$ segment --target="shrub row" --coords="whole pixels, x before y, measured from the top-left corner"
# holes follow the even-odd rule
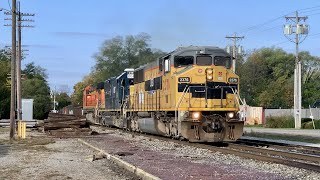
[[[295,127],[294,118],[293,116],[270,116],[266,117],[266,123],[264,126],[264,127],[271,128],[293,128]],[[301,125],[302,129],[313,129],[313,124],[312,119],[308,118],[302,118],[301,123],[303,124]],[[320,129],[320,120],[314,120],[315,125],[316,129]]]

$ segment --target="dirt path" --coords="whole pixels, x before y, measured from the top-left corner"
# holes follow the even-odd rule
[[[95,152],[80,143],[75,139],[57,139],[49,138],[37,132],[33,132],[28,135],[33,137],[32,138],[10,142],[8,139],[8,131],[0,128],[0,179],[70,179],[104,179],[138,179],[136,176],[118,167],[114,164],[106,159],[101,159],[92,161],[92,156]]]

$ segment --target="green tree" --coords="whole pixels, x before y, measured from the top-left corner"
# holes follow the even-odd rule
[[[115,37],[111,39],[106,40],[101,47],[99,52],[94,55],[96,62],[93,68],[92,67],[92,72],[81,81],[74,86],[74,91],[72,95],[72,103],[75,105],[82,105],[83,90],[86,86],[100,82],[104,81],[109,78],[121,74],[125,68],[136,68],[144,64],[154,61],[159,57],[166,54],[160,50],[154,49],[151,48],[149,43],[150,41],[150,36],[145,33],[141,33],[135,36],[129,35],[124,37],[120,36]]]
[[[30,79],[35,78],[36,78],[44,80],[48,78],[48,75],[46,74],[46,70],[43,68],[39,66],[36,66],[34,62],[32,62],[25,65],[27,66],[23,69],[23,73],[26,74],[26,78]]]
[[[83,104],[83,91],[85,87],[93,83],[93,76],[95,76],[91,74],[89,75],[84,77],[84,79],[76,84],[75,84],[73,88],[74,90],[73,94],[71,96],[71,100],[73,105],[76,106],[82,106]]]
[[[288,108],[292,106],[293,100],[293,90],[291,87],[291,83],[294,83],[292,78],[294,67],[294,56],[283,51],[284,50],[273,48],[263,48],[253,52],[248,58],[241,66],[239,73],[241,85],[240,87],[241,89],[240,94],[241,92],[242,97],[246,98],[247,103],[253,106],[273,107],[277,107]]]
[[[309,52],[304,51],[304,52],[299,53],[299,57],[301,58],[302,64],[302,106],[306,108],[313,104],[315,101],[320,99],[320,59],[319,57],[311,56]]]
[[[249,55],[248,59],[239,64],[237,71],[240,77],[240,92],[242,97],[246,98],[247,104],[254,106],[262,106],[266,108],[293,108],[294,79],[295,57],[293,54],[287,53],[281,49],[273,48],[263,48],[253,52],[253,53]],[[311,56],[309,52],[300,52],[299,56],[302,62],[302,106],[306,108],[311,104],[320,98],[319,89],[320,91],[320,61],[319,57]]]
[[[8,56],[6,55],[6,51],[4,50],[0,50],[0,119],[2,118],[6,118],[6,119],[10,117],[10,87],[8,87],[8,82],[6,82],[10,79],[7,79],[10,72],[10,60]]]
[[[57,109],[59,110],[66,106],[70,105],[71,103],[71,99],[69,95],[65,92],[61,92],[56,95],[56,100],[58,103]]]
[[[22,98],[30,99],[34,99],[34,118],[37,119],[43,119],[47,118],[47,116],[51,108],[50,89],[46,80],[47,76],[46,71],[45,69],[39,66],[37,66],[33,63],[29,63],[23,71],[26,75],[27,79],[23,81],[22,82]]]
[[[108,78],[121,74],[125,68],[136,68],[143,64],[145,64],[153,61],[160,56],[164,54],[162,51],[156,49],[152,50],[149,43],[150,41],[150,36],[145,33],[141,33],[135,36],[129,35],[125,37],[119,36],[105,41],[100,49],[100,52],[95,55],[96,64],[93,68],[93,72],[92,72],[94,83],[100,82],[105,80]]]

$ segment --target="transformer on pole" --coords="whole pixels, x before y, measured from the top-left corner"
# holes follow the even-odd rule
[[[233,61],[232,62],[232,67],[234,73],[236,69],[236,66],[237,54],[241,54],[239,52],[243,53],[243,49],[242,46],[237,47],[237,41],[241,40],[245,37],[243,36],[237,36],[237,35],[235,32],[233,36],[227,36],[224,38],[231,39],[232,39],[233,43],[233,47],[228,46],[227,48],[227,52],[231,54],[232,56]],[[232,48],[232,52],[231,50]]]

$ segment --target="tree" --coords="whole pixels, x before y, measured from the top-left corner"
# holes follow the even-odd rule
[[[129,35],[124,37],[120,36],[117,36],[104,42],[99,52],[94,55],[96,62],[93,68],[92,67],[92,72],[81,81],[74,86],[74,91],[72,95],[72,103],[75,105],[82,105],[83,90],[86,86],[107,80],[108,78],[120,75],[125,68],[136,68],[142,65],[156,60],[156,59],[165,54],[161,50],[151,49],[149,42],[150,42],[150,36],[145,33],[141,33],[135,36]]]
[[[311,56],[309,52],[304,51],[304,52],[299,53],[299,56],[302,62],[302,106],[307,108],[310,104],[311,105],[316,101],[320,99],[320,92],[319,94],[320,88],[320,59],[319,57]]]
[[[266,108],[292,108],[294,103],[293,99],[294,87],[293,89],[294,79],[295,57],[293,54],[287,53],[281,49],[273,48],[263,48],[258,50],[257,50],[250,54],[247,60],[239,64],[237,70],[240,77],[240,90],[241,96],[245,98],[248,104],[254,106],[262,106]],[[302,106],[306,108],[316,100],[320,99],[320,94],[318,93],[320,89],[320,74],[319,70],[320,68],[319,64],[320,62],[318,57],[311,56],[308,52],[301,52],[299,56],[302,62],[302,98],[303,102]]]
[[[9,85],[7,81],[9,81],[8,76],[8,75],[10,72],[10,60],[8,56],[6,55],[6,51],[4,50],[0,50],[0,119],[3,118],[4,118],[8,119],[10,116],[10,87],[7,86]]]
[[[294,63],[294,56],[287,53],[280,49],[270,48],[262,48],[262,49],[254,51],[248,58],[241,66],[241,70],[239,70],[240,82],[241,82],[240,91],[241,95],[246,98],[247,103],[253,106],[276,107],[291,107],[292,105],[293,94],[291,91],[290,86],[286,86],[291,83],[291,76],[293,75]]]
[[[39,66],[36,66],[34,62],[32,62],[27,64],[26,65],[26,66],[23,71],[24,74],[26,74],[26,78],[30,79],[35,78],[41,79],[44,80],[48,78],[48,75],[46,74],[46,70],[43,68]]]
[[[69,95],[65,92],[61,92],[56,95],[56,100],[58,103],[57,109],[59,110],[71,104],[71,99]]]
[[[29,63],[23,71],[26,75],[27,79],[23,81],[22,82],[22,98],[30,99],[34,99],[34,118],[37,119],[43,119],[47,118],[47,116],[51,108],[50,89],[46,80],[47,77],[45,69],[39,66],[37,66],[33,63]]]
[[[71,96],[71,100],[73,105],[76,106],[82,106],[83,100],[83,91],[85,87],[93,83],[93,75],[91,74],[89,75],[84,77],[84,79],[80,82],[79,82],[73,86],[74,90],[74,91],[72,95]]]
[[[109,78],[121,74],[125,68],[136,68],[143,64],[151,62],[155,60],[160,56],[165,54],[159,50],[152,50],[149,44],[150,40],[150,36],[145,33],[141,33],[135,36],[129,35],[125,37],[119,36],[105,41],[100,49],[100,52],[94,56],[96,63],[91,74],[95,76],[93,76],[94,83],[104,81]]]

